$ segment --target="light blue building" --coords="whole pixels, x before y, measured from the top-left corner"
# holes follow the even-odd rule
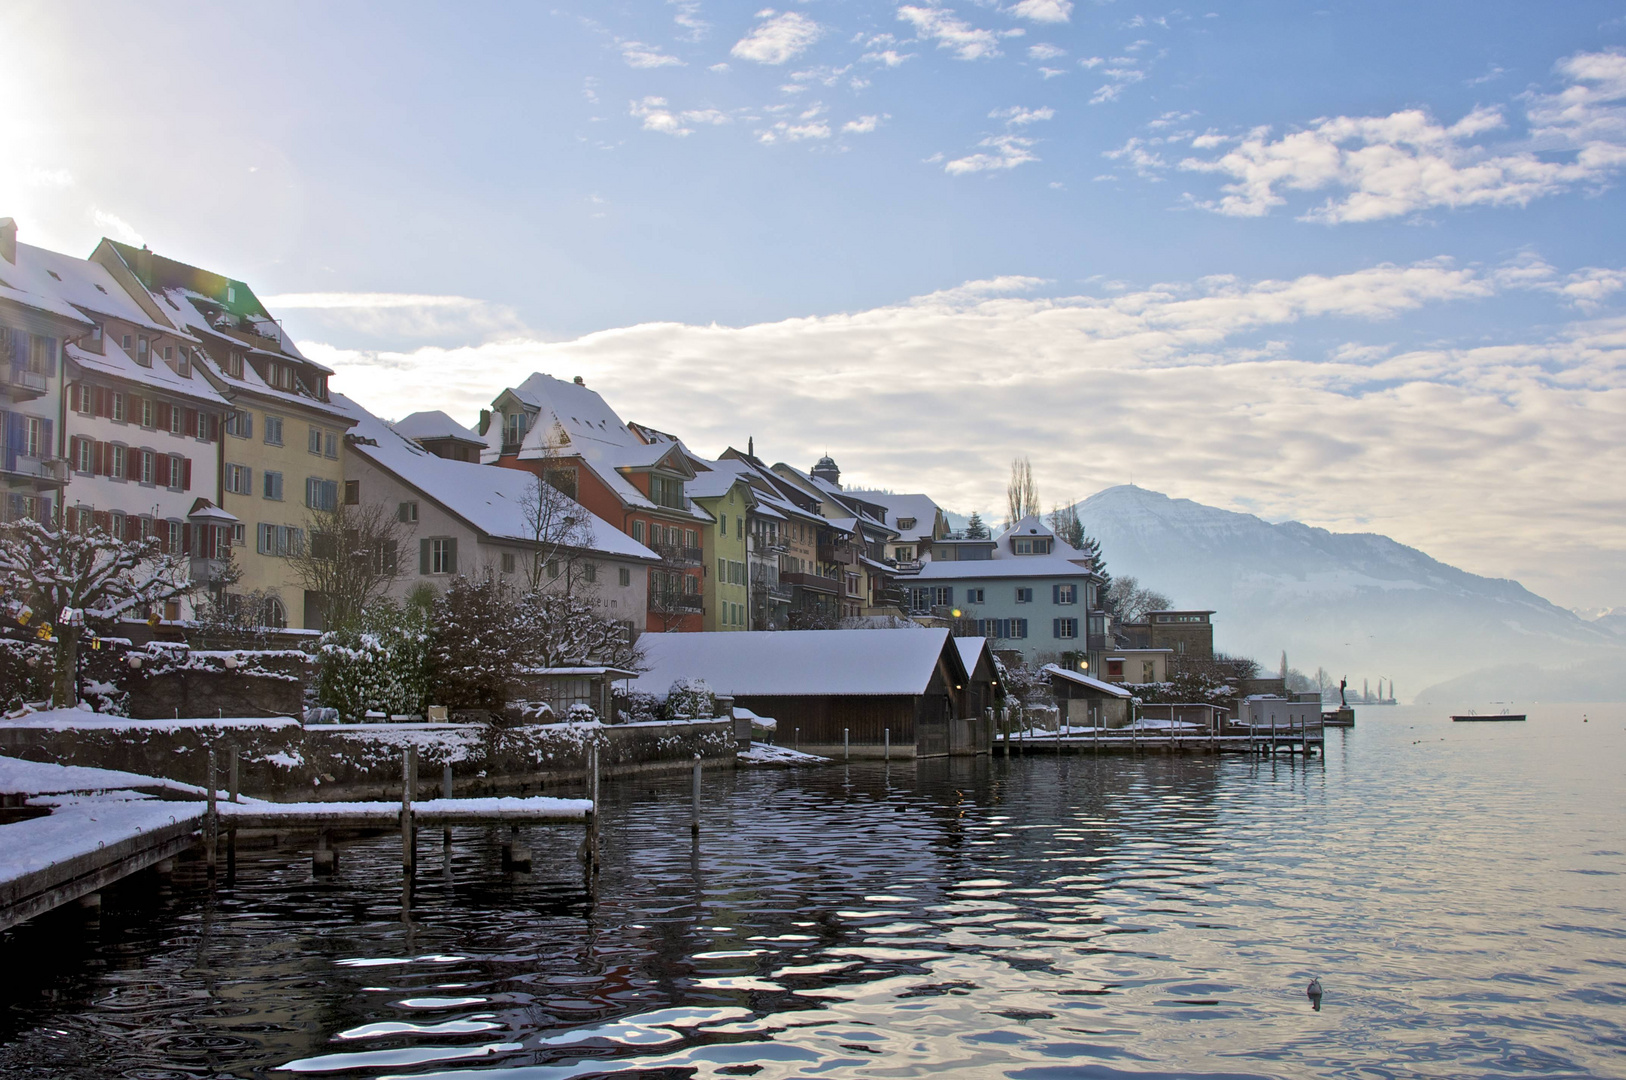
[[[939,540],[932,543],[929,556],[917,574],[899,577],[898,584],[906,589],[911,614],[953,619],[957,633],[987,637],[995,651],[1015,651],[1031,666],[1067,661],[1069,667],[1097,670],[1106,642],[1105,617],[1099,606],[1100,575],[1089,569],[1089,556],[1067,544],[1037,517],[1029,516],[998,537],[985,540]]]

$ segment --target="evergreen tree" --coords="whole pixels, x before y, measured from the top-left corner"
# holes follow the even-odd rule
[[[968,520],[964,531],[966,539],[987,539],[989,535],[988,527],[981,518],[979,513],[974,511]]]

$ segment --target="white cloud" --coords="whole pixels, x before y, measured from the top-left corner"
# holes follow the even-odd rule
[[[1011,106],[1003,109],[997,109],[989,113],[989,118],[1002,119],[1009,127],[1025,126],[1035,122],[1052,119],[1055,111],[1048,106],[1035,109],[1027,109],[1017,106]]]
[[[831,129],[827,120],[821,118],[825,110],[824,105],[816,103],[800,113],[794,120],[780,120],[768,128],[757,132],[759,142],[770,145],[780,142],[796,142],[810,140],[823,140],[831,138]]]
[[[679,117],[669,109],[667,99],[656,96],[648,96],[639,101],[630,102],[630,115],[643,121],[642,129],[680,137],[690,135],[693,129],[685,127]]]
[[[975,28],[963,20],[956,18],[951,11],[933,7],[902,6],[898,10],[898,19],[912,23],[921,38],[937,40],[938,48],[952,50],[958,59],[969,60],[993,58],[1002,55],[998,47],[998,35],[992,31]]]
[[[1333,190],[1332,196],[1303,214],[1301,220],[1331,223],[1376,221],[1438,208],[1517,206],[1578,188],[1595,188],[1610,182],[1626,165],[1626,56],[1612,52],[1574,55],[1557,66],[1569,85],[1555,95],[1526,95],[1531,148],[1495,151],[1477,140],[1507,124],[1500,108],[1480,107],[1448,127],[1417,108],[1379,117],[1337,117],[1319,120],[1306,129],[1273,138],[1268,127],[1256,128],[1219,158],[1182,160],[1181,169],[1230,177],[1218,199],[1194,201],[1200,207],[1231,216],[1259,217],[1288,202],[1288,193]],[[1537,149],[1574,151],[1561,160],[1537,155]],[[1196,149],[1210,148],[1218,138],[1208,135],[1192,142]]]
[[[989,151],[974,154],[947,162],[945,172],[954,175],[987,171],[1009,170],[1025,163],[1040,160],[1032,151],[1035,140],[1017,135],[1002,135],[986,138],[977,144]]]
[[[770,8],[758,14],[765,20],[732,46],[731,53],[734,57],[768,65],[777,65],[785,63],[799,55],[816,42],[823,35],[823,28],[816,22],[797,12],[776,13]]]
[[[1073,6],[1072,0],[1021,0],[1008,10],[1009,14],[1039,22],[1054,23],[1068,23]]]
[[[685,32],[680,35],[686,41],[697,42],[706,37],[711,25],[699,17],[700,5],[696,0],[668,0],[669,4],[677,9],[674,20],[677,25],[683,28]]]
[[[1089,100],[1089,104],[1094,105],[1118,100],[1125,88],[1146,78],[1146,73],[1139,69],[1128,67],[1105,68],[1103,73],[1112,81],[1099,87]]]
[[[901,66],[907,60],[912,58],[917,54],[901,54],[891,48],[883,51],[865,53],[860,58],[862,62],[880,63],[890,68]]]
[[[1029,47],[1027,51],[1030,58],[1041,61],[1055,59],[1066,55],[1066,50],[1049,43],[1039,43]]]
[[[660,47],[648,45],[635,41],[627,41],[619,44],[624,61],[633,68],[648,69],[669,66],[685,66],[684,61],[677,57],[662,53]]]
[[[91,219],[98,228],[127,244],[134,245],[143,245],[144,241],[139,232],[129,223],[117,215],[93,206],[90,211]]]
[[[841,129],[843,133],[865,134],[874,132],[878,125],[880,117],[876,115],[866,115],[844,124]]]
[[[928,491],[946,507],[999,506],[1011,456],[1031,455],[1043,498],[1059,502],[1125,480],[1222,506],[1256,498],[1255,512],[1357,531],[1382,531],[1479,572],[1502,573],[1516,559],[1567,564],[1578,543],[1626,550],[1626,503],[1599,494],[1626,489],[1626,319],[1577,323],[1528,341],[1394,347],[1393,317],[1423,307],[1480,305],[1500,292],[1491,276],[1440,261],[1286,280],[1172,283],[1099,295],[1045,295],[1045,284],[1029,277],[977,283],[874,309],[735,327],[657,323],[613,329],[558,343],[516,339],[485,345],[364,352],[300,344],[339,372],[337,386],[383,416],[439,407],[468,422],[501,390],[533,371],[582,376],[623,415],[679,434],[699,453],[714,454],[754,433],[772,459],[808,463],[828,449],[845,468],[900,490]],[[931,371],[931,379],[876,384],[876,371]],[[1310,346],[1292,340],[1301,325]]]
[[[262,297],[267,309],[277,314],[296,312],[296,321],[309,330],[318,329],[344,340],[370,340],[421,341],[427,339],[496,339],[529,336],[529,332],[510,307],[464,296],[427,294],[329,292],[325,293],[292,293]],[[603,201],[594,195],[595,204]]]

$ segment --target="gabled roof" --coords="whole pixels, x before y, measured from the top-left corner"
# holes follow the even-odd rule
[[[123,320],[157,333],[185,338],[191,336],[173,326],[155,322],[126,292],[106,269],[97,263],[41,248],[18,243],[16,265],[0,263],[0,278],[9,286],[35,296],[56,301],[81,322],[87,313]]]
[[[1094,572],[1069,560],[1051,554],[1005,558],[948,561],[934,560],[924,563],[917,574],[901,575],[899,581],[904,584],[917,580],[930,581],[995,578],[1073,578],[1086,579],[1098,577]]]
[[[103,352],[99,354],[71,344],[63,351],[66,358],[86,373],[118,379],[218,407],[226,406],[226,400],[197,369],[197,364],[193,363],[190,377],[184,377],[160,357],[153,357],[150,366],[139,365],[110,336],[104,335]]]
[[[1053,664],[1049,664],[1040,670],[1053,678],[1059,678],[1117,698],[1129,699],[1133,696],[1129,691],[1120,686],[1097,679],[1079,672],[1070,671]]]
[[[474,431],[459,424],[442,410],[414,412],[390,425],[397,433],[407,438],[416,440],[450,438],[483,445],[484,440]]]
[[[918,544],[933,539],[940,509],[930,497],[924,494],[899,494],[861,490],[849,493],[865,500],[885,507],[887,511],[886,524],[899,533],[899,540]],[[914,523],[910,528],[904,528],[899,521],[913,519]]]
[[[333,394],[333,398],[355,422],[347,452],[361,455],[434,501],[478,531],[493,539],[532,543],[534,535],[526,525],[525,507],[536,479],[530,472],[441,458],[425,450],[343,395]],[[658,561],[659,556],[611,524],[580,507],[582,518],[592,524],[591,551],[630,559]]]
[[[759,500],[759,493],[750,481],[748,467],[736,460],[725,459],[716,461],[704,460],[705,471],[697,472],[694,479],[687,482],[686,491],[691,498],[713,498],[725,496],[735,485],[742,485],[750,491],[752,503]]]
[[[648,668],[633,685],[636,689],[664,696],[677,679],[703,679],[713,692],[735,696],[918,695],[927,689],[940,657],[947,657],[957,678],[964,673],[958,650],[949,648],[947,629],[828,630],[647,634],[639,639]]]
[[[986,656],[992,671],[998,671],[988,646],[988,639],[984,637],[957,637],[953,639],[968,676],[973,675],[980,661]]]

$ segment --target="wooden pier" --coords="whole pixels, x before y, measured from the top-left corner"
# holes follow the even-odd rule
[[[1005,756],[1041,754],[1140,753],[1247,754],[1268,756],[1278,754],[1313,756],[1321,752],[1324,744],[1324,733],[1318,725],[1302,728],[1282,726],[1274,729],[1233,730],[1225,732],[1173,729],[1091,729],[1084,732],[1016,732],[995,734],[994,752]]]
[[[509,797],[461,799],[444,797],[451,789],[450,768],[443,774],[441,798],[417,800],[416,750],[404,751],[401,802],[316,802],[282,803],[241,799],[235,788],[236,768],[225,800],[214,786],[215,762],[210,754],[210,785],[201,791],[154,778],[107,770],[66,767],[0,758],[0,784],[12,822],[0,824],[0,931],[74,901],[95,901],[104,888],[200,845],[211,882],[216,878],[221,832],[225,832],[228,875],[234,870],[237,832],[253,830],[314,832],[313,873],[335,871],[338,853],[328,845],[328,832],[401,830],[404,917],[409,903],[416,864],[417,832],[420,827],[442,827],[444,847],[450,851],[453,825],[508,825],[512,831],[502,850],[506,869],[529,869],[531,854],[518,835],[521,824],[581,824],[586,832],[579,852],[589,890],[599,869],[597,746],[588,746],[588,798]],[[28,796],[66,796],[49,808],[29,804]],[[137,791],[156,791],[171,798],[148,798]]]

